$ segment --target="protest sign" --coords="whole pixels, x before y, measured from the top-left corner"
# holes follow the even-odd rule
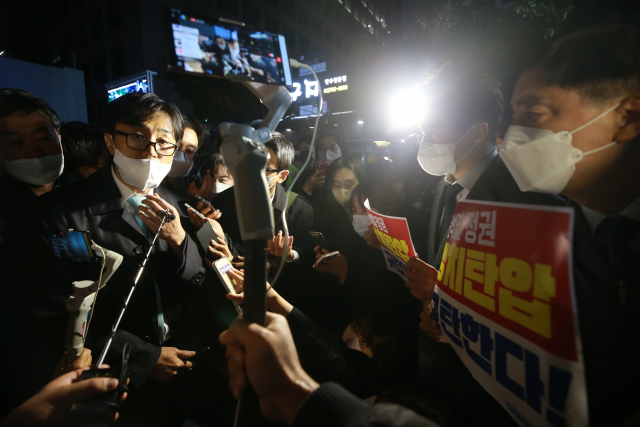
[[[406,281],[405,272],[405,262],[416,255],[409,230],[406,218],[393,217],[373,212],[367,199],[364,204],[378,240],[382,245],[382,249],[388,269],[399,275]]]
[[[459,201],[453,217],[438,275],[436,290],[432,301],[433,315],[443,331],[442,337],[451,344],[478,382],[523,426],[567,426],[588,424],[586,390],[571,266],[573,215],[572,209],[485,202]]]

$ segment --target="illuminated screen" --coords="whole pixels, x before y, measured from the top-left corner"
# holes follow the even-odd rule
[[[184,14],[179,11],[171,10],[171,25],[173,44],[171,63],[172,67],[188,72],[221,76],[236,76],[259,82],[272,83],[283,85],[291,85],[291,74],[284,36],[278,34],[247,29],[229,24],[212,24]]]
[[[130,83],[128,83],[122,86],[108,90],[109,102],[110,102],[126,94],[136,92],[146,93],[149,92],[147,80],[146,78],[142,78]]]
[[[91,257],[87,247],[86,241],[82,232],[74,231],[68,232],[50,232],[48,235],[49,241],[56,256],[67,259],[77,261],[91,261]]]

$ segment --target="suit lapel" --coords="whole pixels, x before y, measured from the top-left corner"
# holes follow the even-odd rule
[[[490,201],[498,201],[498,196],[494,190],[497,187],[504,184],[506,180],[508,180],[510,176],[509,172],[500,156],[496,156],[489,166],[481,175],[468,194],[467,199],[471,200]]]

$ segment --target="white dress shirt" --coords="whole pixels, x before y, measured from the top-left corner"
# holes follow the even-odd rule
[[[456,179],[450,174],[446,175],[445,180],[448,184],[460,184],[463,188],[456,197],[457,201],[464,200],[468,195],[470,191],[480,177],[490,165],[493,160],[498,154],[496,149],[495,149],[490,153],[479,163],[461,177],[458,181],[453,181]]]

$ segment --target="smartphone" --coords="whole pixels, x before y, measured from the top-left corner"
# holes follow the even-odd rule
[[[211,240],[216,241],[214,242],[219,243],[219,240],[215,232],[211,223],[207,221],[203,226],[197,233],[197,237],[203,249],[205,250],[206,256],[210,261],[215,261],[219,258],[214,254],[208,250]]]
[[[50,230],[46,231],[46,236],[53,250],[55,255],[61,258],[76,262],[95,262],[99,260],[95,253],[91,247],[91,238],[88,231],[75,231],[70,229],[68,230]]]
[[[325,161],[316,161],[314,165],[314,168],[317,169],[321,169],[325,172],[326,172],[329,166],[329,163]]]
[[[324,260],[328,258],[333,257],[339,255],[339,251],[335,251],[328,254],[325,254],[314,263],[312,267],[314,268],[318,265]]]
[[[330,250],[329,246],[322,234],[323,233],[311,231],[309,233],[311,237],[314,242],[314,244],[319,246],[323,249]]]
[[[170,70],[232,79],[292,86],[292,78],[285,37],[275,33],[254,30],[226,22],[213,23],[175,9],[171,9],[166,30],[173,41],[170,53]]]
[[[200,201],[210,208],[213,213],[215,210],[215,209],[210,201],[206,199],[201,196],[196,194],[195,197]]]

